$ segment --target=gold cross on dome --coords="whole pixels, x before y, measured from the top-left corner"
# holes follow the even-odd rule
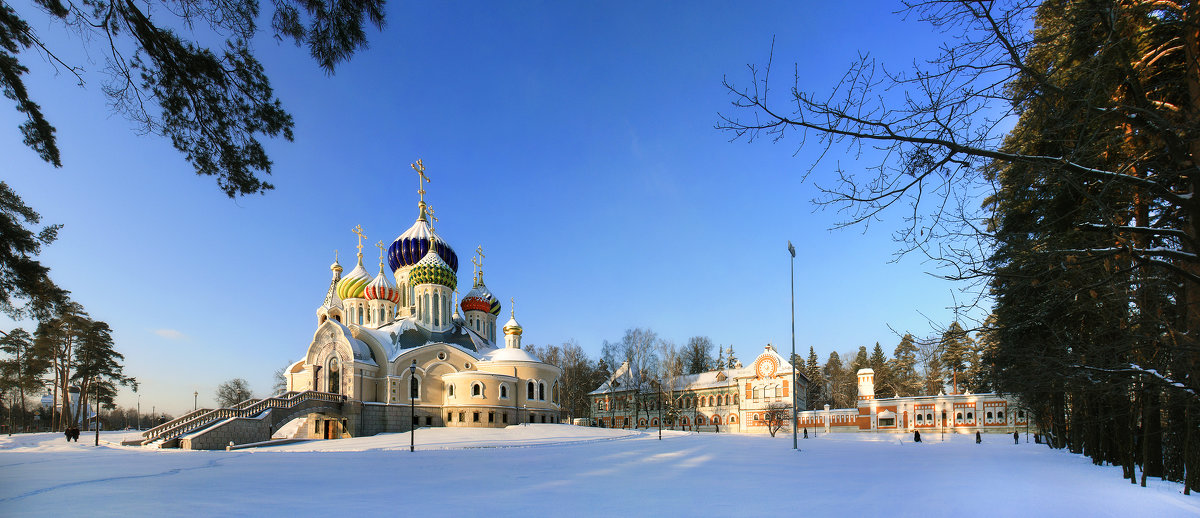
[[[362,255],[362,240],[366,237],[361,226],[362,225],[358,225],[352,229],[352,233],[356,234],[358,237],[358,242],[357,247],[358,251],[358,255],[361,259]]]
[[[438,220],[435,215],[435,211],[432,207],[427,205],[426,210],[427,215],[430,221],[430,230],[431,234],[434,230],[434,226],[433,223],[437,222]]]
[[[478,246],[476,252],[476,256],[472,258],[472,262],[475,267],[475,273],[477,280],[481,271],[483,254],[481,246]]]
[[[419,186],[418,193],[420,197],[420,201],[423,202],[423,197],[426,191],[423,188],[423,182],[431,182],[430,178],[425,173],[425,169],[421,159],[419,159],[414,163],[409,165],[413,170],[417,172],[418,176]]]
[[[380,240],[376,245],[378,249],[379,247],[380,253],[380,263],[381,267],[382,267],[384,260],[384,245],[382,241]]]
[[[510,298],[510,317],[515,318],[515,299],[511,297]]]

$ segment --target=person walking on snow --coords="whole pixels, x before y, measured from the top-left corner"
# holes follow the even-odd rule
[[[1014,431],[1013,434],[1014,440],[1014,444],[1019,444],[1019,433],[1016,431]]]
[[[914,431],[914,442],[918,443],[922,441],[920,435],[919,430],[915,430],[917,431]]]
[[[981,436],[979,430],[978,432],[977,430],[975,439],[977,444],[980,444],[981,442]]]

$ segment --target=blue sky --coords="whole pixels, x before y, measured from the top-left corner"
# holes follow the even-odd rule
[[[776,94],[783,95],[794,63],[804,89],[827,91],[862,51],[898,68],[935,53],[939,35],[892,12],[899,6],[882,3],[578,3],[390,2],[386,29],[370,33],[371,47],[327,77],[302,50],[264,35],[255,44],[278,95],[296,119],[296,141],[269,141],[276,191],[229,201],[209,178],[198,178],[166,139],[138,135],[130,122],[109,112],[100,93],[99,61],[51,26],[34,24],[45,38],[94,73],[83,89],[27,52],[28,85],[57,129],[65,167],[55,170],[22,145],[10,102],[0,109],[0,163],[4,179],[51,223],[64,224],[60,239],[41,255],[55,277],[94,317],[111,323],[129,374],[141,380],[142,405],[178,413],[191,408],[193,390],[210,406],[217,383],[240,376],[265,395],[274,370],[301,357],[312,335],[336,248],[347,270],[353,266],[354,226],[361,224],[370,242],[389,243],[416,218],[416,179],[408,164],[422,158],[432,180],[426,194],[440,220],[436,228],[461,256],[460,283],[469,283],[471,252],[483,245],[487,286],[505,303],[514,296],[526,343],[545,344],[575,339],[593,356],[629,327],[648,327],[678,344],[702,334],[750,359],[768,342],[790,348],[787,239],[796,244],[796,342],[798,351],[842,352],[880,341],[889,355],[898,340],[891,329],[929,333],[929,319],[946,324],[956,285],[932,277],[918,256],[891,263],[897,246],[889,239],[899,214],[869,228],[829,231],[840,215],[813,208],[814,184],[830,177],[834,166],[859,167],[856,155],[833,155],[804,182],[802,177],[819,148],[797,149],[797,142],[734,142],[714,127],[730,100],[721,78],[745,83],[747,63],[764,63],[775,37]],[[365,246],[366,267],[377,269],[378,249]],[[125,393],[117,403],[132,406],[137,397]]]

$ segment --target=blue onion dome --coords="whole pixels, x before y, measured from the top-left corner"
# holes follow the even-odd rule
[[[416,286],[423,284],[436,284],[448,287],[452,290],[457,287],[457,278],[455,272],[439,253],[435,253],[434,249],[427,249],[427,253],[412,268],[409,273],[409,285]],[[440,242],[435,238],[434,243],[440,246]]]
[[[475,285],[463,298],[460,303],[460,306],[464,312],[469,311],[480,311],[498,315],[502,305],[483,283],[481,279],[477,279]]]
[[[395,239],[388,249],[388,263],[393,272],[404,267],[414,265],[424,257],[428,251],[431,238],[433,239],[437,253],[455,274],[458,270],[458,259],[456,253],[439,237],[432,231],[426,217],[425,206],[421,204],[419,217],[411,227]]]
[[[359,253],[356,267],[347,274],[341,278],[337,285],[337,293],[340,298],[344,300],[352,298],[363,298],[364,292],[367,284],[373,279],[362,264],[362,255]]]

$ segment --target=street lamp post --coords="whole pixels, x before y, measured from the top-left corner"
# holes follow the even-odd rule
[[[794,275],[794,267],[795,249],[789,239],[788,244],[788,250],[791,257],[790,261],[791,307],[791,337],[792,341],[791,352],[789,363],[791,363],[792,377],[792,405],[791,426],[793,430],[793,449],[798,451],[797,425],[797,375],[795,363],[796,354],[795,349]]]
[[[410,371],[410,410],[411,423],[410,428],[410,452],[415,452],[415,430],[416,426],[415,405],[415,392],[413,389],[415,379],[416,361],[415,358],[410,365],[409,369]]]
[[[139,432],[142,429],[141,424],[140,401],[141,394],[138,394],[137,411],[137,418],[138,428]]]
[[[194,391],[194,409],[192,410],[196,411],[198,408],[198,391]]]

